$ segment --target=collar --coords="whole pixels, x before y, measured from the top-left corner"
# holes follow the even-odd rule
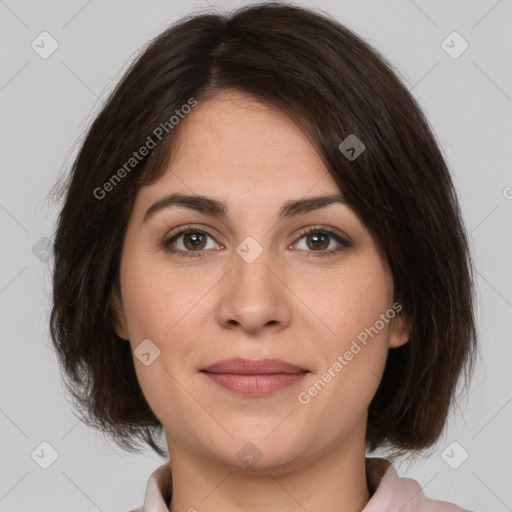
[[[372,496],[362,512],[469,512],[455,505],[442,501],[435,501],[425,497],[419,484],[414,480],[400,477],[389,461],[379,458],[366,458],[366,475],[369,489]],[[150,476],[147,484],[144,505],[130,512],[169,512],[169,506],[172,495],[172,478],[170,462],[167,462],[156,469]]]

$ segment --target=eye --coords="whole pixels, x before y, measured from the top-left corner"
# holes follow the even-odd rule
[[[210,246],[208,246],[207,239],[208,237],[214,240],[212,235],[205,231],[193,228],[189,226],[185,226],[180,228],[170,237],[165,240],[163,244],[166,250],[174,254],[187,257],[201,257],[206,255],[202,251],[210,249],[219,249],[223,247],[214,241]]]
[[[321,226],[314,226],[302,231],[300,235],[299,242],[295,244],[295,247],[310,253],[306,257],[324,257],[333,255],[351,246],[350,242],[338,234]],[[300,242],[303,238],[305,242],[301,248]]]
[[[184,226],[179,228],[169,237],[163,243],[165,250],[173,254],[186,257],[202,257],[207,256],[206,251],[210,249],[215,249],[219,250],[224,247],[215,241],[214,236],[206,231],[189,226]],[[303,230],[300,234],[299,241],[291,246],[294,250],[297,248],[308,253],[307,257],[325,257],[334,255],[346,248],[351,247],[351,243],[340,235],[332,231],[321,226],[313,226]],[[213,241],[208,245],[208,237]],[[303,238],[305,243],[300,247]]]

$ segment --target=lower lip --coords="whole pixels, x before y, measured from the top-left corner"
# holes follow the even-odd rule
[[[216,373],[202,372],[208,377],[219,385],[239,394],[251,396],[263,396],[285,388],[302,380],[307,372],[297,373],[281,373],[252,375],[227,373]]]

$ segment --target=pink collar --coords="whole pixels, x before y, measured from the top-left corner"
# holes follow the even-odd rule
[[[469,512],[457,506],[443,501],[435,501],[425,497],[420,486],[415,480],[399,477],[394,467],[387,460],[378,458],[366,458],[366,474],[369,488],[373,495],[365,507],[361,512]],[[170,463],[167,462],[155,470],[150,476],[147,484],[144,505],[130,512],[169,512],[169,503],[172,496],[172,480]]]

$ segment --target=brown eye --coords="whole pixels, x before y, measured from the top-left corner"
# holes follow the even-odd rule
[[[295,244],[295,248],[306,251],[307,257],[315,257],[332,256],[347,248],[351,247],[351,243],[335,232],[316,226],[315,227],[309,228],[303,231],[300,236],[299,241]],[[304,244],[301,243],[304,238]]]
[[[163,246],[168,252],[182,256],[199,257],[207,255],[203,252],[212,249],[218,249],[222,247],[216,242],[210,234],[201,230],[183,227],[176,233],[163,242]],[[210,246],[208,246],[208,239],[211,239]]]
[[[183,244],[188,250],[192,250],[196,249],[199,250],[204,249],[205,241],[206,239],[204,233],[192,232],[188,232],[183,234]]]
[[[321,249],[326,249],[329,245],[329,235],[322,233],[315,233],[313,234],[309,234],[306,236],[307,244],[309,248],[314,250]]]

